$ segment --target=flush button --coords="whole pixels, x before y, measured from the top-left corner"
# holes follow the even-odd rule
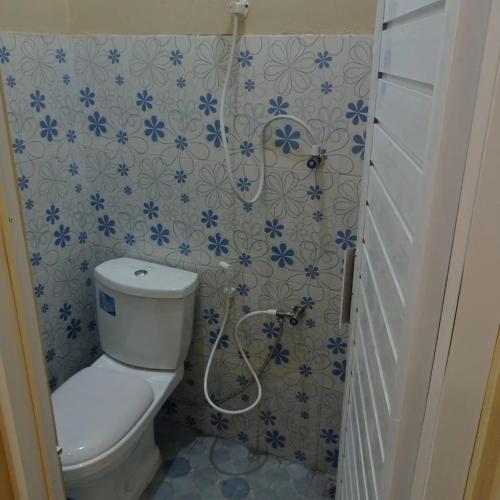
[[[137,270],[134,272],[135,276],[142,277],[147,275],[148,274],[147,270],[141,269]]]

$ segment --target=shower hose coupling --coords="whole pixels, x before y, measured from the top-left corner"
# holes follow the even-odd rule
[[[305,312],[305,308],[300,305],[295,305],[291,311],[281,312],[283,311],[277,311],[276,315],[279,321],[283,321],[287,318],[292,326],[296,326],[302,316]]]

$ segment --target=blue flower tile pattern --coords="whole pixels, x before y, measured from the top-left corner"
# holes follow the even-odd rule
[[[0,74],[3,82],[21,202],[51,390],[100,355],[96,319],[93,268],[105,260],[124,255],[200,272],[201,283],[197,296],[193,339],[185,366],[185,377],[164,409],[166,417],[213,435],[223,436],[268,453],[335,474],[345,373],[347,334],[338,328],[342,252],[356,244],[356,227],[366,122],[371,50],[370,36],[241,36],[228,94],[225,131],[221,127],[218,115],[229,44],[227,36],[35,36],[1,32],[0,37]],[[213,399],[220,402],[239,389],[243,391],[223,405],[234,408],[249,404],[257,392],[242,364],[233,335],[234,324],[242,314],[262,308],[288,309],[301,303],[308,311],[298,326],[286,324],[282,337],[273,318],[256,318],[244,325],[244,346],[256,367],[271,357],[262,379],[264,396],[253,413],[237,416],[219,415],[205,403],[202,390],[204,366],[223,318],[225,277],[218,264],[222,258],[231,264],[230,280],[237,290],[227,332],[216,354],[215,367],[209,384]],[[226,134],[238,189],[250,199],[257,185],[262,124],[272,117],[282,117],[265,130],[266,181],[262,199],[253,204],[239,202],[231,190],[223,162],[222,133]],[[306,168],[311,146],[307,132],[285,118],[292,113],[309,123],[326,159],[317,173]],[[190,462],[174,461],[171,468],[176,480],[211,481]],[[227,481],[225,490],[231,499],[245,494],[244,482]],[[267,486],[265,482],[259,487],[265,499]]]

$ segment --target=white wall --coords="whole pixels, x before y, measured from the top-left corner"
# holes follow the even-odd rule
[[[39,32],[43,33],[68,32],[69,26],[69,12],[66,0],[0,0],[0,31],[16,31]]]
[[[21,0],[0,0],[0,30],[43,33],[72,33],[158,34],[162,33],[195,34],[217,34],[230,32],[230,17],[227,10],[228,0]],[[249,0],[251,11],[242,31],[257,34],[314,33],[330,34],[341,33],[365,34],[373,32],[376,0]]]

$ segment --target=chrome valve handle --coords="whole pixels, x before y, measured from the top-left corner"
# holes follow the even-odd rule
[[[307,167],[312,170],[316,168],[321,164],[322,158],[322,157],[318,155],[319,156],[312,156],[308,159],[307,163]]]

